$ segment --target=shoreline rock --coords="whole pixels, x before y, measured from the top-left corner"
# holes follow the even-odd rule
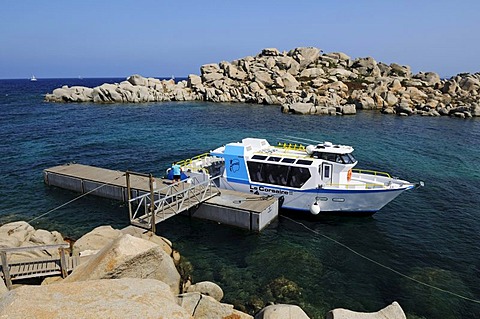
[[[15,285],[13,290],[8,290],[4,285],[0,285],[0,316],[11,318],[52,318],[61,317],[75,309],[75,316],[86,318],[108,317],[123,318],[141,317],[146,318],[192,318],[197,319],[226,318],[253,319],[253,316],[235,309],[233,305],[219,302],[223,299],[223,291],[217,284],[210,282],[200,282],[187,285],[181,280],[189,282],[191,278],[181,278],[181,258],[179,253],[173,249],[170,241],[154,234],[146,234],[140,233],[126,234],[109,226],[100,226],[80,238],[73,244],[72,253],[82,256],[87,252],[92,255],[64,279],[60,277],[48,277],[39,285]],[[36,230],[26,222],[20,221],[0,226],[0,243],[3,248],[50,244],[50,240],[56,243],[63,238],[60,233],[43,230]],[[259,309],[254,318],[266,319],[309,318],[298,305],[276,304]],[[405,316],[400,306],[396,302],[374,314],[358,313],[343,309],[335,309],[326,315],[335,318],[345,318],[355,314],[359,318],[380,318],[379,314],[388,314],[391,319],[403,319]],[[38,258],[38,255],[21,257]]]
[[[421,72],[412,75],[410,67],[396,63],[386,64],[369,57],[352,59],[343,52],[323,53],[319,48],[303,47],[284,52],[271,48],[264,49],[257,56],[250,56],[230,62],[213,63],[200,66],[200,75],[190,74],[187,79],[177,83],[173,80],[162,80],[133,75],[121,83],[105,84],[92,88],[78,86],[58,88],[45,95],[45,101],[52,102],[134,103],[141,103],[171,101],[197,101],[251,103],[273,105],[280,105],[282,112],[294,114],[339,115],[353,115],[358,110],[378,110],[384,114],[435,116],[449,116],[461,118],[480,117],[480,73],[461,73],[448,79],[441,79],[436,72]]]

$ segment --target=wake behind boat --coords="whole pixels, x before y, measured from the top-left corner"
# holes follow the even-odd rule
[[[417,184],[391,177],[390,174],[376,171],[354,169],[358,162],[353,155],[353,148],[345,145],[337,145],[327,142],[307,146],[282,143],[273,147],[265,139],[245,138],[241,142],[229,143],[208,153],[179,163],[189,177],[204,180],[219,176],[217,187],[261,195],[273,195],[279,197],[282,208],[305,211],[309,211],[313,214],[326,213],[374,214],[404,191],[423,184]]]

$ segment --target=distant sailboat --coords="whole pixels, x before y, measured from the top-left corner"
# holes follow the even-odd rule
[[[37,79],[33,74],[32,77],[31,76],[30,81],[37,81]]]

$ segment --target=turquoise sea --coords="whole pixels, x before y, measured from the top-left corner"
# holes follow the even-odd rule
[[[118,82],[124,79],[39,79],[36,83],[28,80],[0,80],[0,223],[22,220],[28,221],[76,197],[76,193],[46,186],[41,172],[48,167],[73,162],[121,170],[129,169],[161,176],[172,161],[191,157],[242,137],[265,137],[273,144],[290,136],[353,145],[359,168],[380,170],[410,181],[425,181],[425,188],[406,192],[371,217],[344,218],[328,216],[313,217],[285,211],[278,220],[261,233],[254,233],[210,222],[178,216],[158,226],[158,234],[167,237],[191,264],[193,281],[211,280],[219,284],[225,292],[224,301],[249,312],[271,302],[297,303],[313,318],[323,318],[328,310],[339,307],[360,311],[376,311],[397,300],[410,318],[480,318],[480,119],[470,119],[386,116],[373,111],[364,111],[349,117],[294,116],[282,114],[278,106],[202,103],[204,102],[99,105],[91,104],[55,104],[43,102],[43,94],[63,85],[95,86],[107,82]],[[87,196],[32,222],[33,227],[59,231],[65,236],[77,238],[97,226],[107,224],[120,228],[128,224],[127,209],[123,203]]]

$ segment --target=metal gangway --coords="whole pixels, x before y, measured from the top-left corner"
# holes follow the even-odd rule
[[[187,180],[176,183],[160,188],[156,188],[156,182],[152,175],[147,175],[139,173],[127,172],[126,176],[127,182],[128,205],[130,221],[131,225],[145,229],[150,230],[155,233],[156,224],[198,205],[211,198],[220,194],[220,191],[215,182],[221,177],[218,176],[201,181],[194,177]],[[149,176],[150,192],[132,198],[131,195],[129,179],[131,175]]]
[[[70,244],[58,244],[56,245],[43,245],[23,247],[7,248],[0,248],[1,264],[1,270],[0,274],[4,280],[6,285],[9,290],[12,288],[12,281],[16,280],[41,277],[45,277],[55,275],[60,275],[64,278],[77,266],[86,259],[85,257],[75,256],[71,256],[65,252],[70,248]],[[59,255],[34,258],[25,258],[25,260],[8,260],[8,253],[18,253],[35,250],[46,251],[50,251],[58,248]]]

